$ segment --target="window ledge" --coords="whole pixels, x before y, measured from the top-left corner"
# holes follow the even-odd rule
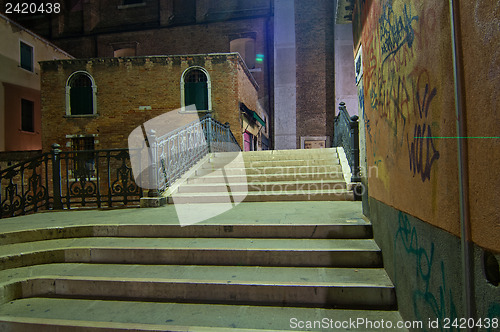
[[[178,112],[181,114],[188,114],[205,113],[211,113],[214,111],[212,110],[189,110],[185,109]]]
[[[33,135],[37,135],[38,133],[34,131],[28,131],[20,129],[19,132],[21,132],[23,134]]]
[[[118,5],[117,8],[120,9],[126,9],[130,8],[145,7],[146,5],[145,1],[140,3],[124,5]]]
[[[90,114],[86,115],[64,115],[64,118],[95,118],[99,117],[99,114]]]

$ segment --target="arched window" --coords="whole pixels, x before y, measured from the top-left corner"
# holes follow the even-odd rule
[[[212,107],[211,102],[211,84],[208,72],[203,67],[192,67],[183,72],[181,80],[181,106],[184,107],[195,104],[197,111],[211,111]]]
[[[83,71],[79,71],[72,74],[68,79],[66,86],[66,114],[72,116],[84,116],[96,114],[96,92],[97,88],[93,79],[89,73]]]

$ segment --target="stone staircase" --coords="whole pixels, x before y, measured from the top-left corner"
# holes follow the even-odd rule
[[[174,189],[169,192],[168,203],[214,203],[226,201],[228,190],[235,202],[298,201],[314,201],[355,200],[352,188],[345,180],[344,174],[336,148],[330,149],[292,150],[280,150],[258,151],[239,153],[216,153],[198,164],[195,171],[190,172],[174,185]]]
[[[84,211],[54,212],[13,218],[0,222],[0,330],[15,331],[233,331],[342,330],[353,329],[353,325],[346,326],[344,322],[358,321],[355,331],[374,331],[373,322],[389,321],[395,324],[402,319],[397,310],[394,286],[383,268],[380,249],[372,238],[371,224],[362,215],[360,202],[344,201],[324,201],[324,196],[318,195],[318,201],[244,202],[224,214],[191,226],[179,227],[174,205],[151,209],[122,209],[110,211]],[[251,160],[258,154],[250,152],[239,166],[227,170],[226,177],[239,176],[230,172],[236,169],[257,169],[261,167],[287,167],[300,161],[294,156],[273,158],[263,161]],[[194,178],[179,189],[183,195],[199,194],[202,188],[207,190],[221,179],[209,179],[211,169],[204,166]],[[268,188],[269,183],[291,181],[281,174],[272,180],[253,178],[246,183]],[[266,189],[259,197],[287,197]],[[328,157],[312,158],[311,163],[327,167],[323,163]],[[208,166],[218,165],[219,155]],[[310,165],[299,174],[310,174]]]

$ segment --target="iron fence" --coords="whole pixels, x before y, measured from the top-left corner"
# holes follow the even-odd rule
[[[41,210],[59,209],[112,207],[120,205],[138,205],[143,194],[143,190],[135,180],[131,163],[130,153],[134,154],[136,150],[124,149],[61,151],[59,144],[54,144],[51,151],[25,161],[0,171],[0,218],[29,214]],[[230,130],[229,123],[223,124],[207,116],[201,119],[160,137],[155,137],[154,132],[147,133],[151,151],[150,165],[156,186],[160,192],[164,191],[187,170],[210,152],[241,151],[241,148]]]
[[[334,139],[333,143],[335,147],[343,147],[351,169],[351,182],[360,182],[361,180],[360,174],[359,153],[359,128],[358,115],[350,116],[344,102],[341,102],[339,106],[339,114],[335,117],[334,126]]]
[[[201,119],[160,137],[156,137],[154,132],[149,132],[148,137],[154,156],[152,163],[156,166],[157,171],[152,171],[156,178],[154,183],[157,183],[157,187],[160,192],[164,191],[185,173],[190,168],[210,152],[224,152],[241,151],[239,144],[233,135],[230,129],[229,123],[223,124],[213,118],[209,114]]]
[[[41,210],[58,209],[69,209],[77,207],[111,207],[119,205],[138,205],[143,190],[135,184],[130,163],[128,149],[122,149],[70,151],[61,151],[58,144],[54,144],[52,151],[10,167],[0,172],[0,195],[1,209],[0,218],[27,214]]]

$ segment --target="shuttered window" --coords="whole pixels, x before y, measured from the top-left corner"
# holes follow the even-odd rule
[[[22,42],[20,42],[20,67],[29,71],[33,71],[33,47],[30,46]]]
[[[186,74],[184,82],[185,82],[185,106],[195,104],[197,110],[208,110],[208,89],[207,78],[206,74],[202,71],[197,69],[193,69]]]

